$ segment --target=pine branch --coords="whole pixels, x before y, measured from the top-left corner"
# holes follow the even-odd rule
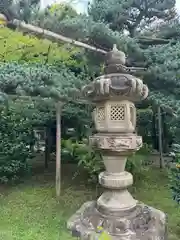
[[[8,93],[7,97],[11,100],[14,101],[19,100],[23,100],[21,101],[26,102],[28,103],[32,101],[42,101],[42,98],[43,97],[35,96],[27,96],[13,95],[9,95]],[[82,98],[73,99],[66,97],[62,97],[64,96],[57,98],[57,102],[60,102],[65,104],[66,103],[73,103],[85,105],[93,105],[93,103],[92,103],[87,100],[81,99]],[[49,98],[43,98],[45,100],[49,100]]]
[[[64,36],[39,27],[34,26],[30,24],[27,24],[19,20],[15,19],[11,22],[10,21],[10,25],[14,25],[15,27],[20,29],[21,31],[31,33],[35,35],[40,37],[41,38],[46,38],[52,41],[61,42],[66,42],[74,45],[78,47],[82,47],[88,49],[92,51],[98,52],[104,54],[108,53],[107,52],[103,50],[87,44],[85,43],[80,42]],[[9,26],[8,24],[7,27]]]
[[[138,37],[138,41],[140,44],[147,45],[156,45],[167,44],[171,41],[170,40],[159,38],[142,37],[140,37],[139,39]]]

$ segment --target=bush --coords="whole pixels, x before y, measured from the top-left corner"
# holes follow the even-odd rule
[[[68,162],[75,163],[79,166],[79,170],[83,167],[87,173],[88,175],[88,182],[95,183],[97,183],[98,179],[98,174],[102,171],[103,167],[103,164],[100,153],[98,151],[94,151],[88,144],[87,146],[87,140],[80,142],[69,139],[70,140],[62,140],[62,161],[64,162]],[[80,170],[74,175],[80,174]]]
[[[148,155],[150,154],[152,150],[151,146],[145,143],[144,143],[140,150],[139,150],[134,154],[128,158],[126,166],[126,170],[132,174],[135,180],[141,178],[143,173],[143,169],[149,165],[148,159]]]
[[[104,167],[101,154],[100,151],[96,150],[96,151],[91,148],[90,145],[88,148],[86,145],[86,153],[84,154],[80,154],[84,152],[79,151],[78,164],[79,166],[83,166],[83,167],[86,171],[88,174],[88,182],[91,183],[97,183],[98,181],[98,176],[100,172],[104,170]]]
[[[30,147],[29,147],[32,141],[32,128],[28,120],[17,113],[15,109],[8,107],[7,109],[5,108],[1,109],[0,114],[0,124],[1,128],[0,135],[0,182],[5,183],[9,181],[13,181],[18,179],[22,176],[26,174],[29,169],[28,165],[28,161],[31,157]]]
[[[126,165],[126,171],[130,172],[132,174],[135,181],[141,179],[143,177],[144,171],[143,171],[145,168],[147,164],[146,163],[147,155],[141,154],[137,152],[137,153],[128,158]]]
[[[87,144],[87,140],[86,143],[69,140],[62,140],[62,157],[63,161],[70,161],[78,164],[79,167],[82,167],[87,171],[88,175],[88,182],[95,183],[99,182],[98,181],[98,176],[100,172],[104,170],[104,167],[102,159],[101,152],[96,150],[96,151],[89,146]],[[147,146],[149,145],[144,145],[137,153],[128,158],[128,160],[126,166],[126,170],[132,173],[135,179],[140,178],[142,173],[142,169],[145,167],[146,163],[147,156],[151,149]]]
[[[84,145],[82,146],[84,147],[81,147],[82,145],[76,141],[74,141],[70,139],[66,140],[62,139],[61,142],[61,146],[62,150],[61,153],[62,157],[62,161],[65,163],[77,163],[78,165],[78,161],[79,157],[77,153],[78,151],[78,149],[82,149],[82,150],[81,154],[86,153],[86,149]]]
[[[172,166],[169,173],[170,184],[170,188],[172,192],[173,201],[174,199],[179,205],[180,203],[180,154],[176,154],[175,162],[175,166]]]

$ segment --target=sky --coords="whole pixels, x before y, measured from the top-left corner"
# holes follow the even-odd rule
[[[88,0],[41,0],[41,7],[43,7],[43,8],[50,4],[55,3],[53,2],[58,2],[58,3],[67,1],[68,2],[72,2],[73,4],[73,5],[77,11],[77,12],[82,13],[82,12],[86,12],[87,8],[87,3],[90,1]],[[176,7],[178,11],[179,13],[180,11],[180,0],[176,0]]]
[[[88,5],[89,0],[41,0],[41,8],[43,8],[47,6],[48,5],[55,3],[67,2],[72,4],[78,13],[81,13],[86,12],[87,8],[87,3]]]
[[[180,0],[176,0],[176,6],[179,12],[180,12]]]

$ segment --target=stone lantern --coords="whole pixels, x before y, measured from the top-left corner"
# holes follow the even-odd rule
[[[139,78],[129,74],[125,65],[125,54],[119,50],[114,46],[113,50],[106,55],[105,75],[99,77],[89,84],[83,87],[82,92],[85,98],[92,101],[96,106],[93,112],[93,116],[96,129],[98,133],[90,138],[90,144],[96,148],[100,148],[106,171],[99,174],[99,182],[105,189],[104,193],[95,201],[86,203],[68,220],[68,228],[77,236],[83,240],[95,240],[97,236],[99,227],[108,234],[110,240],[166,240],[166,215],[162,212],[153,208],[140,203],[132,197],[127,188],[133,184],[133,178],[131,174],[125,171],[125,167],[128,156],[136,152],[142,145],[142,138],[135,133],[136,125],[136,110],[134,102],[145,99],[148,95],[148,89]]]
[[[2,27],[6,25],[7,25],[8,20],[7,19],[5,15],[0,13],[0,27]]]

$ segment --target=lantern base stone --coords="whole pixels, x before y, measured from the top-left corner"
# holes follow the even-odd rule
[[[156,209],[143,204],[144,203],[138,203],[135,208],[125,212],[119,213],[118,211],[118,215],[112,214],[111,213],[106,215],[103,214],[98,210],[97,201],[84,203],[80,209],[70,218],[67,224],[68,229],[71,231],[73,236],[79,238],[77,239],[86,240],[106,239],[109,240],[167,240],[167,218],[165,214],[159,210]],[[98,228],[101,228],[101,232],[99,232]],[[104,236],[102,239],[102,233]]]

